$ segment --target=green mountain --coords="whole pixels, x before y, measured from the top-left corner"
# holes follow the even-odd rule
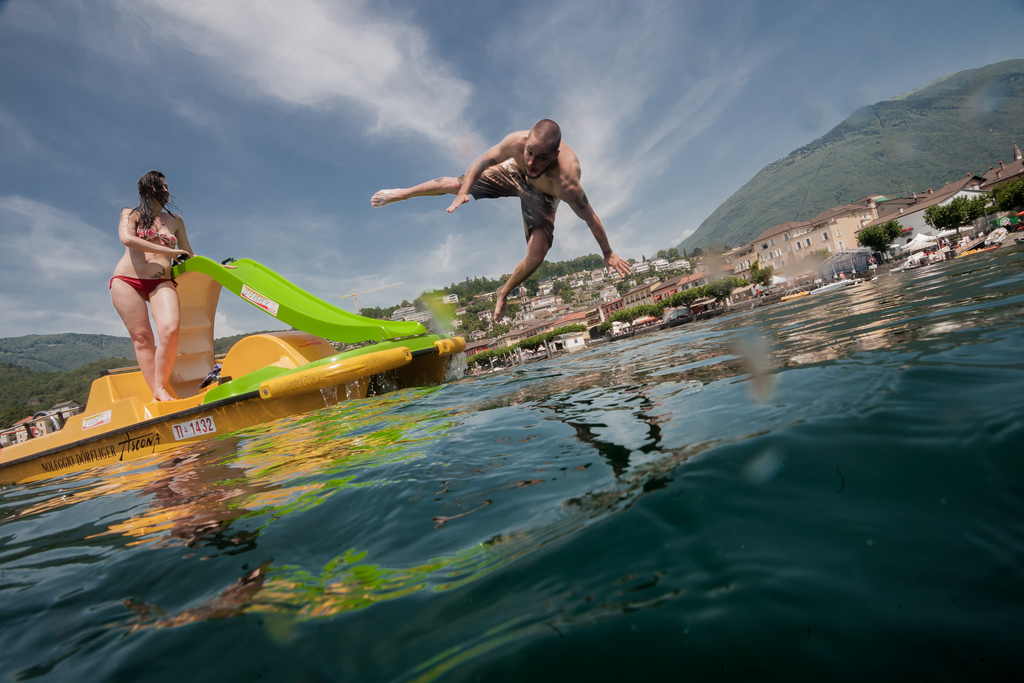
[[[749,242],[766,229],[784,222],[808,220],[824,210],[873,194],[896,196],[933,189],[971,173],[983,174],[1000,160],[1011,161],[1014,141],[1024,142],[1024,58],[955,73],[897,98],[861,108],[825,135],[765,167],[706,218],[695,233],[679,244],[682,249],[726,245],[733,247]]]
[[[132,359],[126,365],[134,365],[135,351],[129,338],[104,335],[65,333],[49,335],[29,335],[20,337],[0,338],[0,364],[9,364],[45,372],[58,372],[75,370],[96,361],[114,358]],[[219,338],[214,341],[214,349],[217,354],[226,353],[235,342],[244,337],[257,332]]]
[[[0,338],[0,363],[6,363],[46,372],[68,371],[77,369],[95,361],[112,358],[135,358],[134,348],[129,338],[106,335],[65,333],[50,335],[29,335],[20,337]]]
[[[72,399],[84,406],[93,380],[100,376],[103,370],[134,365],[134,358],[108,358],[91,362],[73,370],[53,372],[38,371],[21,366],[0,362],[0,429],[6,428],[24,417],[28,417],[40,410],[48,409],[58,402]]]
[[[0,339],[0,429],[8,427],[18,420],[65,400],[74,400],[85,406],[92,382],[106,369],[135,366],[136,361],[133,347],[129,339],[105,335],[67,334],[35,335]],[[248,335],[242,334],[214,340],[215,354],[225,354],[235,342]]]

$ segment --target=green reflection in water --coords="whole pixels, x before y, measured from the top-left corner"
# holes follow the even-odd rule
[[[266,627],[269,636],[280,641],[288,641],[297,623],[334,617],[429,590],[436,593],[456,590],[479,580],[548,545],[579,533],[600,520],[629,508],[646,492],[660,487],[674,469],[712,444],[702,444],[669,453],[614,480],[608,487],[568,499],[546,515],[542,524],[499,534],[483,543],[406,567],[394,568],[368,562],[368,552],[351,548],[328,561],[319,572],[312,572],[297,565],[266,565],[251,572],[203,606],[172,614],[151,605],[130,601],[125,605],[141,616],[130,628],[169,628],[194,622],[252,613],[267,614]],[[530,636],[537,628],[572,628],[623,613],[656,606],[679,593],[662,591],[654,596],[635,595],[583,605],[571,596],[562,596],[556,603],[571,602],[577,606],[551,619],[551,607],[527,620],[517,618],[431,660],[415,670],[427,680],[470,658],[513,640]],[[639,588],[629,587],[616,593],[624,595],[657,588],[657,577]]]
[[[129,544],[186,545],[193,547],[212,545],[223,549],[240,546],[251,547],[256,536],[282,516],[311,509],[343,490],[389,483],[381,478],[368,478],[375,468],[421,457],[426,444],[444,436],[454,424],[452,411],[401,410],[411,401],[419,401],[443,387],[428,387],[389,394],[383,398],[345,404],[265,425],[248,428],[158,460],[139,461],[118,469],[115,479],[82,489],[51,503],[62,507],[109,492],[112,486],[134,491],[148,499],[149,507],[112,524],[91,538],[111,535],[129,538]],[[227,531],[240,519],[259,519],[254,530]]]

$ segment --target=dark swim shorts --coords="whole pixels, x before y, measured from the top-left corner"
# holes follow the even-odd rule
[[[507,197],[520,197],[525,234],[527,241],[531,231],[539,228],[544,230],[550,248],[553,242],[554,221],[559,199],[535,189],[528,182],[524,171],[519,168],[514,159],[509,159],[501,164],[487,168],[470,190],[470,194],[476,199]],[[463,182],[464,175],[458,181]]]

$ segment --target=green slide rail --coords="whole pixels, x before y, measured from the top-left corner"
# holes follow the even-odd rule
[[[213,278],[227,290],[289,326],[326,339],[346,343],[374,342],[426,334],[427,330],[421,323],[404,321],[381,321],[357,315],[335,306],[307,292],[269,268],[255,261],[244,258],[231,262],[228,267],[206,257],[195,256],[174,267],[173,273],[175,277],[187,272],[199,272]]]

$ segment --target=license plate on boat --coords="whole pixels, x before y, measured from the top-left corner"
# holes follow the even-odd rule
[[[217,432],[213,418],[208,416],[182,423],[171,425],[176,440],[188,439],[215,433]]]

